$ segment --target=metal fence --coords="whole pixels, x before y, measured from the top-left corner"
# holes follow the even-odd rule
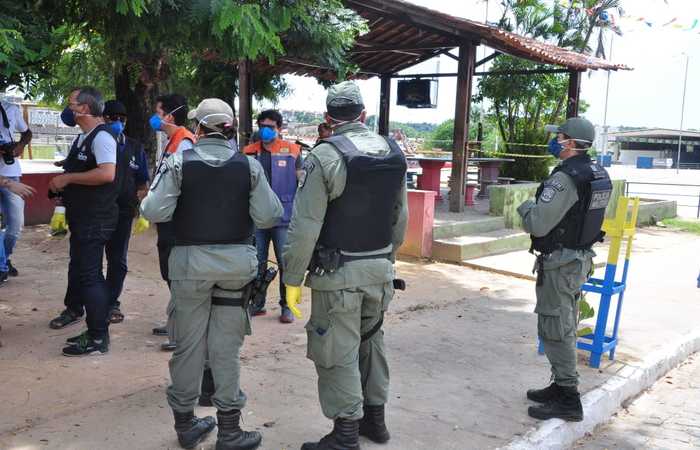
[[[660,200],[676,200],[680,213],[680,208],[686,208],[695,212],[695,217],[700,219],[700,185],[692,184],[652,183],[654,182],[631,182],[627,181],[625,185],[625,196],[631,195],[649,199]],[[643,188],[643,192],[638,190]],[[632,186],[640,186],[638,187],[631,187]]]

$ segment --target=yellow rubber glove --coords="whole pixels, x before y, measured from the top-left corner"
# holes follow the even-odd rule
[[[297,286],[285,285],[286,293],[286,300],[287,306],[293,314],[297,319],[301,319],[302,315],[301,311],[296,307],[301,301],[301,287]]]
[[[137,235],[147,230],[150,226],[150,225],[149,221],[144,218],[143,216],[139,216],[139,218],[134,222],[133,229],[133,235]]]
[[[53,215],[50,221],[50,225],[51,235],[55,236],[65,234],[67,233],[67,225],[65,215],[65,207],[61,206],[57,206],[54,211]]]

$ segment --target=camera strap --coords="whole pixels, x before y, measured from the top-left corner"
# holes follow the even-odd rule
[[[10,142],[14,142],[12,130],[10,128],[9,120],[6,112],[4,108],[0,102],[0,113],[2,116],[2,121],[3,125],[8,131],[8,133],[10,137]]]

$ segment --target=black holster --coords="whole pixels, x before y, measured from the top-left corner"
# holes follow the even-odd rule
[[[327,273],[332,273],[342,266],[341,255],[339,249],[332,249],[319,246],[315,248],[307,270],[313,274],[321,276]]]
[[[533,269],[533,274],[536,270],[537,273],[536,286],[542,286],[544,282],[544,254],[538,254],[535,265]]]

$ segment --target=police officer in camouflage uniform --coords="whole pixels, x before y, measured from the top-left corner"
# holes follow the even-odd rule
[[[403,241],[407,220],[407,209],[405,180],[406,164],[404,155],[394,142],[370,131],[364,124],[366,114],[358,86],[353,82],[343,82],[330,88],[327,97],[326,121],[333,127],[333,136],[322,140],[306,158],[295,201],[288,239],[283,255],[285,267],[284,282],[287,287],[287,302],[296,304],[300,297],[300,286],[309,267],[306,285],[312,289],[311,317],[306,325],[308,340],[307,355],[316,365],[320,401],[324,415],[334,421],[333,431],[318,442],[303,444],[302,450],[356,450],[360,433],[376,442],[387,442],[390,437],[384,421],[384,408],[388,395],[389,372],[381,328],[384,314],[394,294],[394,261],[396,252]]]
[[[612,190],[612,185],[607,171],[590,159],[587,152],[595,138],[595,129],[589,121],[579,118],[570,118],[562,126],[549,126],[545,129],[558,135],[550,143],[550,153],[563,160],[540,186],[536,194],[536,201],[528,200],[518,207],[525,231],[531,234],[532,244],[531,251],[537,251],[536,269],[538,273],[536,291],[537,302],[535,311],[538,315],[538,334],[551,367],[553,383],[545,389],[527,391],[527,398],[543,404],[529,409],[527,414],[538,419],[559,418],[570,421],[582,421],[583,411],[578,390],[578,380],[576,347],[578,318],[578,302],[583,284],[592,272],[593,244],[602,240],[603,234],[601,227]]]
[[[220,99],[205,99],[187,117],[196,122],[198,140],[195,147],[172,155],[164,160],[157,172],[148,195],[141,204],[142,215],[154,223],[173,221],[176,241],[169,258],[169,277],[177,327],[176,331],[177,347],[170,362],[171,385],[167,388],[167,397],[175,418],[175,428],[180,444],[185,448],[193,448],[216,426],[212,416],[201,419],[194,416],[194,407],[199,395],[203,369],[207,358],[213,375],[215,390],[212,400],[217,411],[219,429],[216,450],[240,450],[257,448],[261,441],[260,433],[242,431],[239,425],[240,413],[246,402],[246,396],[240,389],[239,379],[240,369],[239,352],[245,336],[251,333],[247,304],[247,286],[257,275],[256,251],[253,241],[254,226],[265,228],[274,226],[283,214],[282,205],[266,180],[263,169],[255,159],[234,151],[228,141],[235,132],[235,121],[231,107]]]

